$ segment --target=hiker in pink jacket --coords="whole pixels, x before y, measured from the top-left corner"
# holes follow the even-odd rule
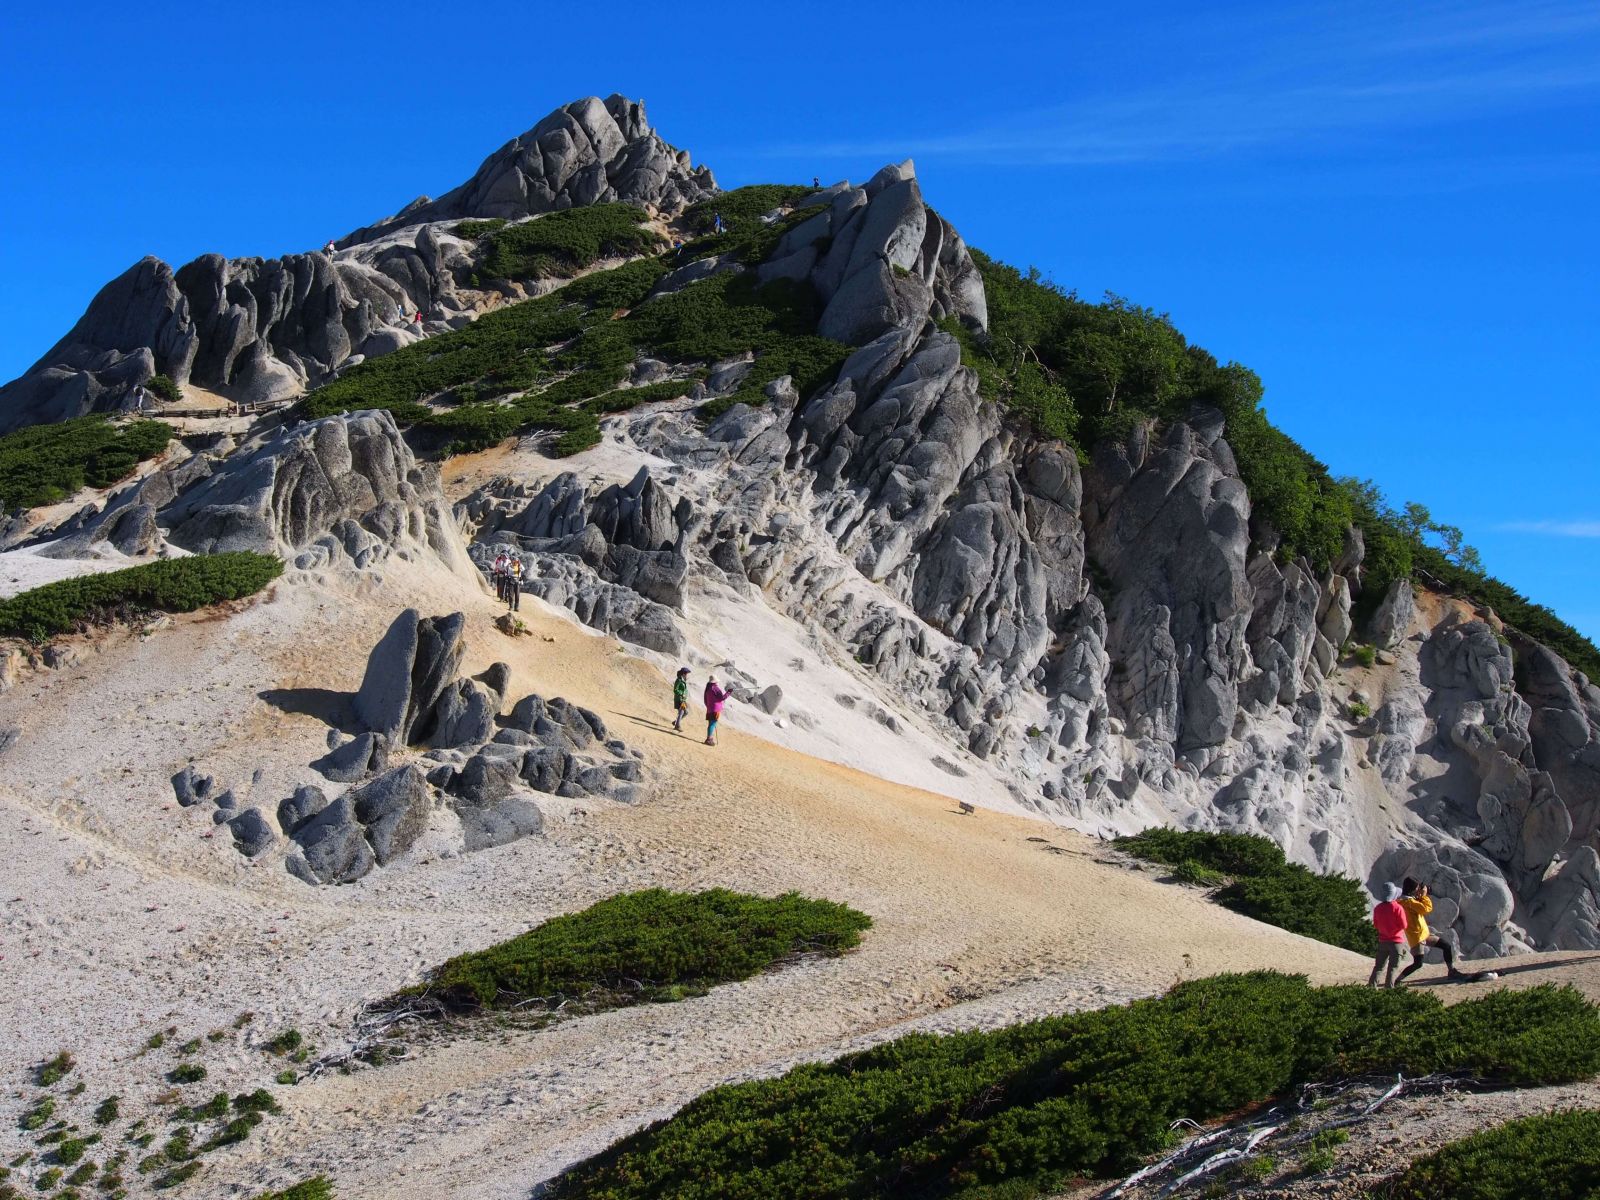
[[[716,735],[719,719],[725,703],[729,696],[729,692],[718,684],[714,675],[710,675],[704,691],[704,697],[708,726],[708,734],[704,744],[717,745]]]

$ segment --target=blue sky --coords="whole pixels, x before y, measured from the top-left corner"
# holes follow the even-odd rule
[[[1466,531],[1492,571],[1600,640],[1600,423],[1594,362],[1600,347],[1600,6],[1591,2],[1412,2],[1079,4],[551,5],[547,4],[7,5],[0,21],[0,265],[0,380],[21,372],[67,330],[102,283],[148,252],[178,264],[206,251],[267,256],[311,247],[463,180],[490,151],[569,98],[620,91],[645,101],[656,128],[732,186],[755,181],[863,178],[887,161],[914,156],[927,196],[974,244],[1095,298],[1108,289],[1166,312],[1191,339],[1262,374],[1272,418],[1340,473],[1375,478],[1395,500],[1416,499]]]

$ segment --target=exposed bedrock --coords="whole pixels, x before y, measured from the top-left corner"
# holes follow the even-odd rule
[[[711,173],[665,142],[649,127],[641,104],[615,95],[604,101],[591,97],[562,107],[488,158],[470,180],[435,201],[420,197],[400,213],[340,240],[334,253],[315,251],[267,259],[206,254],[177,269],[148,256],[102,288],[75,326],[24,375],[0,388],[0,431],[132,406],[132,388],[158,373],[247,403],[286,399],[326,382],[343,368],[469,321],[483,299],[469,293],[473,246],[449,231],[460,218],[522,218],[583,205],[625,200],[671,214],[717,191]]]

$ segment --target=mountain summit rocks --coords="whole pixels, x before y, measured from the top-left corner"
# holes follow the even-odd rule
[[[615,95],[604,101],[591,97],[564,106],[489,157],[470,180],[433,202],[421,197],[398,214],[337,241],[335,253],[298,253],[270,259],[205,254],[179,269],[147,256],[101,289],[75,326],[24,375],[0,388],[0,432],[131,406],[132,388],[158,373],[247,403],[288,399],[325,382],[358,356],[381,354],[468,320],[480,299],[470,294],[471,244],[451,234],[451,225],[463,218],[519,218],[609,201],[627,201],[670,214],[717,192],[709,169],[692,167],[688,154],[665,143],[649,126],[641,103]]]

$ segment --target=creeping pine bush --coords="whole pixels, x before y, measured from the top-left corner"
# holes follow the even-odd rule
[[[1515,1120],[1449,1144],[1414,1163],[1375,1194],[1388,1200],[1521,1200],[1587,1200],[1600,1195],[1600,1111],[1587,1110],[1543,1114]]]
[[[160,399],[169,403],[179,403],[182,399],[182,393],[176,382],[169,376],[159,372],[145,382],[146,388]]]
[[[0,634],[39,642],[69,631],[99,615],[125,607],[185,613],[224,600],[236,599],[256,593],[282,572],[282,562],[274,557],[247,551],[162,560],[118,571],[77,577],[48,584],[0,601]]]
[[[586,267],[600,258],[638,255],[659,249],[660,237],[642,225],[649,218],[640,208],[624,204],[607,204],[575,208],[484,231],[480,261],[481,272],[493,278],[514,279],[569,273]]]
[[[763,387],[781,376],[790,375],[803,397],[830,383],[850,348],[814,334],[819,307],[810,285],[780,280],[759,287],[753,274],[724,273],[647,302],[643,300],[665,269],[652,258],[582,278],[554,293],[486,314],[469,326],[359,365],[305,399],[302,411],[313,418],[358,408],[388,408],[397,420],[433,437],[446,455],[484,449],[524,429],[559,432],[552,452],[564,457],[599,443],[599,416],[645,402],[684,394],[690,384],[679,380],[635,389],[619,388],[640,353],[681,364],[703,364],[753,351],[756,360],[736,393],[704,406],[703,416],[714,417],[735,403],[764,404]],[[475,400],[438,412],[422,401],[472,384]]]
[[[1220,878],[1192,877],[1197,869],[1229,877],[1233,881],[1212,896],[1212,900],[1252,918],[1309,937],[1361,953],[1371,953],[1376,947],[1365,891],[1358,881],[1339,875],[1319,875],[1298,864],[1288,863],[1280,847],[1261,836],[1154,828],[1116,840],[1115,846],[1136,857],[1173,867],[1175,875],[1187,882],[1221,882]]]
[[[1071,1176],[1119,1174],[1170,1142],[1172,1121],[1209,1119],[1286,1092],[1301,1083],[1375,1072],[1450,1071],[1504,1084],[1586,1078],[1600,1068],[1600,1012],[1575,990],[1546,988],[1469,1000],[1448,1009],[1432,994],[1351,987],[1310,988],[1303,977],[1259,972],[1183,983],[1161,998],[986,1032],[911,1036],[829,1063],[802,1066],[779,1078],[719,1087],[668,1119],[627,1139],[557,1181],[551,1193],[560,1200],[642,1200],[646,1197],[843,1200],[910,1196],[972,1200],[1004,1194],[1010,1200],[1050,1193]]]
[[[136,421],[118,426],[103,415],[92,415],[53,424],[34,426],[0,437],[0,509],[31,508],[60,501],[86,486],[100,488],[111,486],[131,473],[139,463],[162,452],[173,436],[173,428],[159,421]]]
[[[698,993],[715,984],[745,979],[796,953],[838,955],[855,946],[871,919],[845,905],[787,894],[771,900],[718,889],[689,894],[651,889],[614,897],[575,914],[554,918],[507,942],[449,960],[436,971],[430,984],[414,991],[431,993],[462,1009],[493,1008],[530,1000],[603,996],[616,1005]]]

